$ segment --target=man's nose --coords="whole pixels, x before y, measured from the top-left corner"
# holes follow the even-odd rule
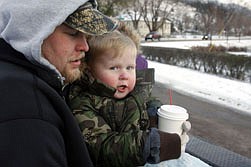
[[[83,52],[87,52],[89,49],[89,47],[86,36],[85,35],[81,35],[78,40],[77,49],[79,51]]]

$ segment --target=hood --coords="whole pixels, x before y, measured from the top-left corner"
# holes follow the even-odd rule
[[[34,64],[37,64],[45,66],[53,70],[61,76],[61,75],[55,67],[55,66],[42,57],[41,51],[41,47],[43,40],[47,38],[55,29],[58,26],[63,23],[68,16],[72,13],[81,5],[89,0],[6,0],[1,2],[0,3],[0,38],[2,38],[8,43],[15,49],[20,52],[24,54],[26,58]]]

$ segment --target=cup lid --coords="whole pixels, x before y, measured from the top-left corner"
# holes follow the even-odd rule
[[[180,106],[174,105],[162,105],[158,110],[157,114],[162,117],[170,119],[179,120],[184,120],[188,119],[189,116],[186,109]]]

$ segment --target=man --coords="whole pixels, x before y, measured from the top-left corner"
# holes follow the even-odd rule
[[[71,167],[92,166],[85,144],[80,131],[62,95],[63,90],[66,85],[79,78],[81,74],[79,69],[81,61],[89,47],[86,40],[87,35],[100,35],[111,31],[116,28],[116,23],[109,18],[103,15],[95,9],[96,3],[84,0],[6,0],[0,3],[0,102],[1,106],[0,113],[0,165],[6,167],[41,167],[58,166],[62,167],[71,166]]]

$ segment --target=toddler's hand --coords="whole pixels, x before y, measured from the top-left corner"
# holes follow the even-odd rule
[[[191,128],[191,123],[189,121],[185,121],[182,125],[182,129],[183,131],[181,135],[180,134],[181,142],[181,152],[185,152],[185,148],[187,143],[188,143],[189,139],[189,136],[187,134],[188,130],[189,132]]]

